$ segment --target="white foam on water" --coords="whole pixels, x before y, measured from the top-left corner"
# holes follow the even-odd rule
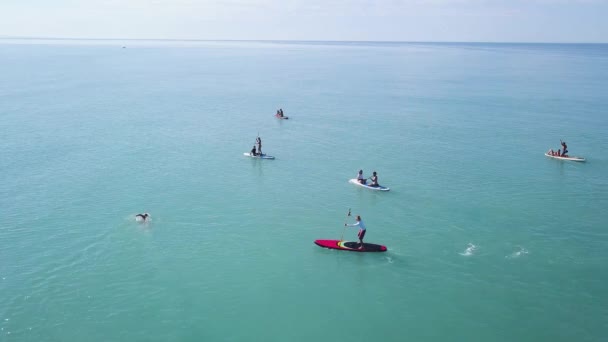
[[[460,253],[459,254],[463,256],[472,256],[477,248],[477,246],[472,243],[469,243],[467,248],[466,248],[464,252]]]
[[[519,249],[516,251],[515,251],[509,255],[505,256],[505,258],[511,259],[518,258],[525,255],[529,253],[524,247],[520,246],[515,246]]]

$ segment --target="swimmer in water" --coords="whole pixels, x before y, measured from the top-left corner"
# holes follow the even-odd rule
[[[147,219],[150,215],[148,213],[144,213],[142,214],[138,214],[135,216],[136,218],[141,217],[142,221],[147,221]]]

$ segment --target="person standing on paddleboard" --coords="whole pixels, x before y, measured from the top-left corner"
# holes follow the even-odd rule
[[[560,140],[561,146],[563,147],[562,150],[561,156],[567,157],[567,153],[568,153],[566,142]]]
[[[258,154],[260,155],[264,154],[262,152],[262,142],[260,137],[258,136],[256,139],[256,143],[258,147]]]
[[[356,219],[356,223],[352,224],[349,224],[345,223],[345,226],[358,226],[359,228],[358,236],[360,244],[360,247],[357,249],[363,249],[363,240],[366,232],[366,228],[362,220],[360,215],[357,215]]]

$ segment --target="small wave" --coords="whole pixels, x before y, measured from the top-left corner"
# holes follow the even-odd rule
[[[386,257],[386,258],[388,262],[389,263],[393,263],[394,262],[392,258],[390,257]]]
[[[509,255],[508,255],[504,257],[510,259],[517,258],[518,258],[525,255],[529,253],[525,248],[521,246],[517,246],[519,250],[515,251]]]
[[[466,248],[464,252],[460,253],[459,254],[463,256],[469,256],[473,255],[477,248],[477,246],[471,243],[469,243],[467,248]]]

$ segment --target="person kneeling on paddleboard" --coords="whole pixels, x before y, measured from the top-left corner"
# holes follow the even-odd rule
[[[379,186],[377,174],[374,170],[372,177],[370,177],[372,182],[370,185],[370,186],[377,187]]]
[[[359,169],[357,177],[357,181],[361,184],[366,184],[366,180],[368,180],[363,176],[363,172],[364,171],[360,170]]]
[[[359,228],[358,236],[360,244],[360,247],[357,249],[363,249],[363,240],[366,232],[366,228],[362,220],[360,215],[357,215],[356,219],[356,223],[352,224],[346,224],[345,222],[345,226],[358,226]]]
[[[257,156],[256,149],[256,147],[255,144],[250,152],[250,155],[255,156]]]

